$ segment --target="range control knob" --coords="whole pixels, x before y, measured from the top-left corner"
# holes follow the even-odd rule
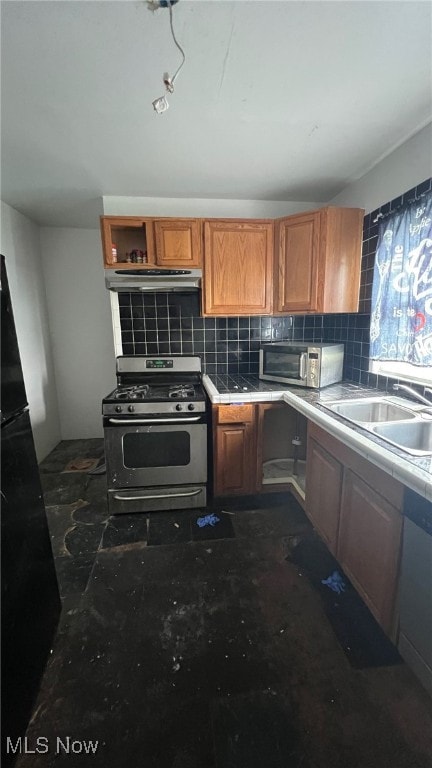
[[[117,413],[121,413],[122,411],[122,407],[119,405],[118,404],[115,408],[115,410]]]
[[[188,406],[188,410],[191,411],[195,410],[195,405],[192,403],[191,402]]]
[[[132,413],[133,411],[134,413],[135,407],[133,405],[129,405],[128,407],[128,411]]]
[[[183,410],[182,409],[182,406],[179,402],[176,406],[176,410],[179,411]]]

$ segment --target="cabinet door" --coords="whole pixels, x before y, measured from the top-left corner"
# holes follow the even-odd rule
[[[350,313],[358,311],[364,211],[360,209],[329,207],[321,210],[320,239],[321,243],[320,260],[320,268],[323,278],[320,282],[317,308],[319,312],[333,313],[338,312]]]
[[[254,404],[232,404],[213,406],[214,440],[214,495],[235,494],[246,494],[254,491],[256,484],[256,467],[254,461],[254,455],[256,439],[256,411]]]
[[[282,402],[256,403],[256,476],[257,480],[256,491],[260,493],[290,490],[300,504],[304,509],[305,501],[305,480],[307,429],[307,421],[305,417],[289,405]],[[295,446],[292,440],[298,438]]]
[[[201,263],[201,234],[200,219],[167,219],[154,221],[156,252],[156,263],[161,266],[174,268],[179,267],[199,267]]]
[[[266,221],[247,221],[216,220],[204,222],[204,281],[203,310],[205,315],[239,315],[270,314],[272,305],[273,224]]]
[[[256,476],[257,484],[256,488],[257,492],[262,492],[264,488],[263,485],[263,463],[269,458],[274,458],[267,455],[264,444],[265,440],[265,425],[266,415],[270,410],[273,414],[276,410],[279,416],[287,406],[283,403],[257,403],[256,408],[257,417],[256,430]],[[284,444],[288,444],[289,438],[282,429],[281,429],[277,436]],[[271,490],[275,490],[273,487]]]
[[[297,216],[291,216],[285,219],[278,220],[277,225],[276,243],[277,253],[276,265],[277,275],[277,311],[285,312],[313,311],[317,309],[319,281],[318,269],[319,265],[320,213],[316,212]]]
[[[343,469],[341,464],[314,440],[309,438],[307,456],[306,485],[306,512],[312,523],[324,540],[332,554],[336,555],[338,534]]]
[[[387,633],[391,634],[399,563],[402,519],[401,514],[393,506],[350,470],[346,470],[344,476],[337,558],[345,572],[363,598],[376,619]]]
[[[155,263],[153,228],[151,220],[139,217],[113,217],[101,217],[101,233],[105,268],[119,269],[124,268],[131,269],[139,269]],[[127,255],[134,250],[142,252],[146,260],[139,264],[127,262]],[[113,256],[113,245],[116,249],[116,257]]]
[[[254,425],[250,423],[240,423],[236,424],[226,424],[218,425],[215,429],[215,463],[214,492],[215,496],[222,495],[248,494],[254,492],[256,481],[256,470],[253,456],[254,440]]]

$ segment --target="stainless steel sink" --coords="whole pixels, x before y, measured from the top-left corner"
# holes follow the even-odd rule
[[[393,422],[401,420],[409,420],[415,418],[415,414],[409,409],[394,403],[383,397],[375,397],[366,399],[337,401],[327,402],[319,402],[323,407],[327,408],[338,415],[346,419],[355,423],[370,423]]]
[[[415,456],[425,456],[432,455],[432,421],[416,420],[414,422],[378,424],[373,425],[370,431],[390,443]]]
[[[413,456],[432,456],[432,413],[430,408],[426,408],[416,403],[411,404],[394,402],[395,398],[383,395],[374,397],[350,400],[321,401],[320,405],[337,415],[359,426],[390,444]]]

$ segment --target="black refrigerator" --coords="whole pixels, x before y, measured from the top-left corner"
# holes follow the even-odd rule
[[[1,704],[2,726],[2,765],[12,766],[15,758],[7,747],[7,736],[15,743],[25,732],[53,640],[60,612],[60,599],[29,414],[10,296],[4,256],[1,256],[1,539],[1,596],[2,640],[1,655],[2,689]]]

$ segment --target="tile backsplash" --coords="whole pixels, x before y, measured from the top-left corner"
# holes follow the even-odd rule
[[[255,317],[204,318],[199,316],[199,299],[197,294],[130,294],[119,294],[119,307],[123,348],[123,354],[199,354],[203,361],[203,367],[207,373],[231,374],[257,373],[259,348],[261,343],[292,338],[294,322],[292,317]]]
[[[257,374],[260,343],[285,340],[306,341],[343,342],[345,346],[344,378],[359,383],[387,387],[386,378],[368,372],[369,358],[369,330],[373,268],[378,235],[378,223],[374,221],[379,213],[385,214],[417,196],[431,189],[431,178],[366,216],[364,224],[359,313],[271,317],[242,317],[202,318],[199,312],[199,299],[197,294],[118,294],[123,354],[198,354],[202,357],[204,370],[210,374]]]

